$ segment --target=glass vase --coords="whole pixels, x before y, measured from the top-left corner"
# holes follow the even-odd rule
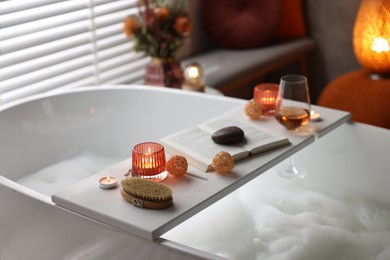
[[[184,81],[184,76],[183,71],[181,67],[180,61],[176,60],[176,57],[163,58],[153,57],[149,63],[147,64],[145,73],[144,80],[145,85],[158,86],[168,87],[173,88],[181,88]]]

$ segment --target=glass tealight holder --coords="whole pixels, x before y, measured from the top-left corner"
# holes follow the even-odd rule
[[[262,111],[263,115],[269,116],[274,115],[275,111],[275,104],[279,89],[278,84],[270,83],[263,83],[256,85],[254,89],[254,101],[262,107]]]
[[[153,142],[146,142],[135,145],[132,151],[132,176],[137,177],[149,179],[155,181],[160,181],[164,180],[167,176],[167,172],[165,170],[166,159],[165,158],[165,152],[164,148],[161,144]]]
[[[203,74],[204,74],[202,66],[198,63],[197,62],[193,62],[189,64],[187,64],[184,68],[184,76],[185,80],[182,86],[182,89],[187,90],[202,92],[204,92],[205,86],[204,87]]]

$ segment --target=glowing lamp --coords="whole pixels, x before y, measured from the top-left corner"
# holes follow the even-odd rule
[[[182,87],[183,89],[202,92],[204,91],[203,73],[203,69],[200,64],[196,62],[191,62],[193,63],[190,63],[184,67],[184,75],[185,81]]]
[[[390,0],[363,0],[360,6],[355,22],[353,34],[353,44],[355,56],[360,64],[375,76],[385,76],[390,74]]]

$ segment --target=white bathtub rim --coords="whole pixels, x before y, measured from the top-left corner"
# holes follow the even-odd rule
[[[32,198],[51,205],[54,205],[50,197],[44,194],[29,188],[9,179],[0,174],[0,185],[12,190],[12,191],[17,192]]]
[[[82,92],[98,91],[117,90],[138,90],[160,92],[173,93],[191,96],[200,96],[209,98],[213,99],[217,99],[232,100],[238,103],[243,102],[244,100],[237,98],[220,95],[210,94],[199,92],[185,90],[172,88],[162,87],[149,86],[133,84],[129,85],[117,84],[107,84],[109,85],[87,86],[61,90],[55,90],[38,94],[8,102],[4,104],[0,104],[0,112],[7,110],[16,106],[42,99],[47,98],[54,97]]]

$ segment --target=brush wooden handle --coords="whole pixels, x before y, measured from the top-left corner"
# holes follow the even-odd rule
[[[121,194],[124,199],[131,204],[136,207],[154,209],[165,209],[170,207],[173,205],[173,201],[172,199],[165,201],[159,201],[161,202],[155,201],[150,201],[141,199],[134,197],[126,192],[122,189],[121,190]]]

